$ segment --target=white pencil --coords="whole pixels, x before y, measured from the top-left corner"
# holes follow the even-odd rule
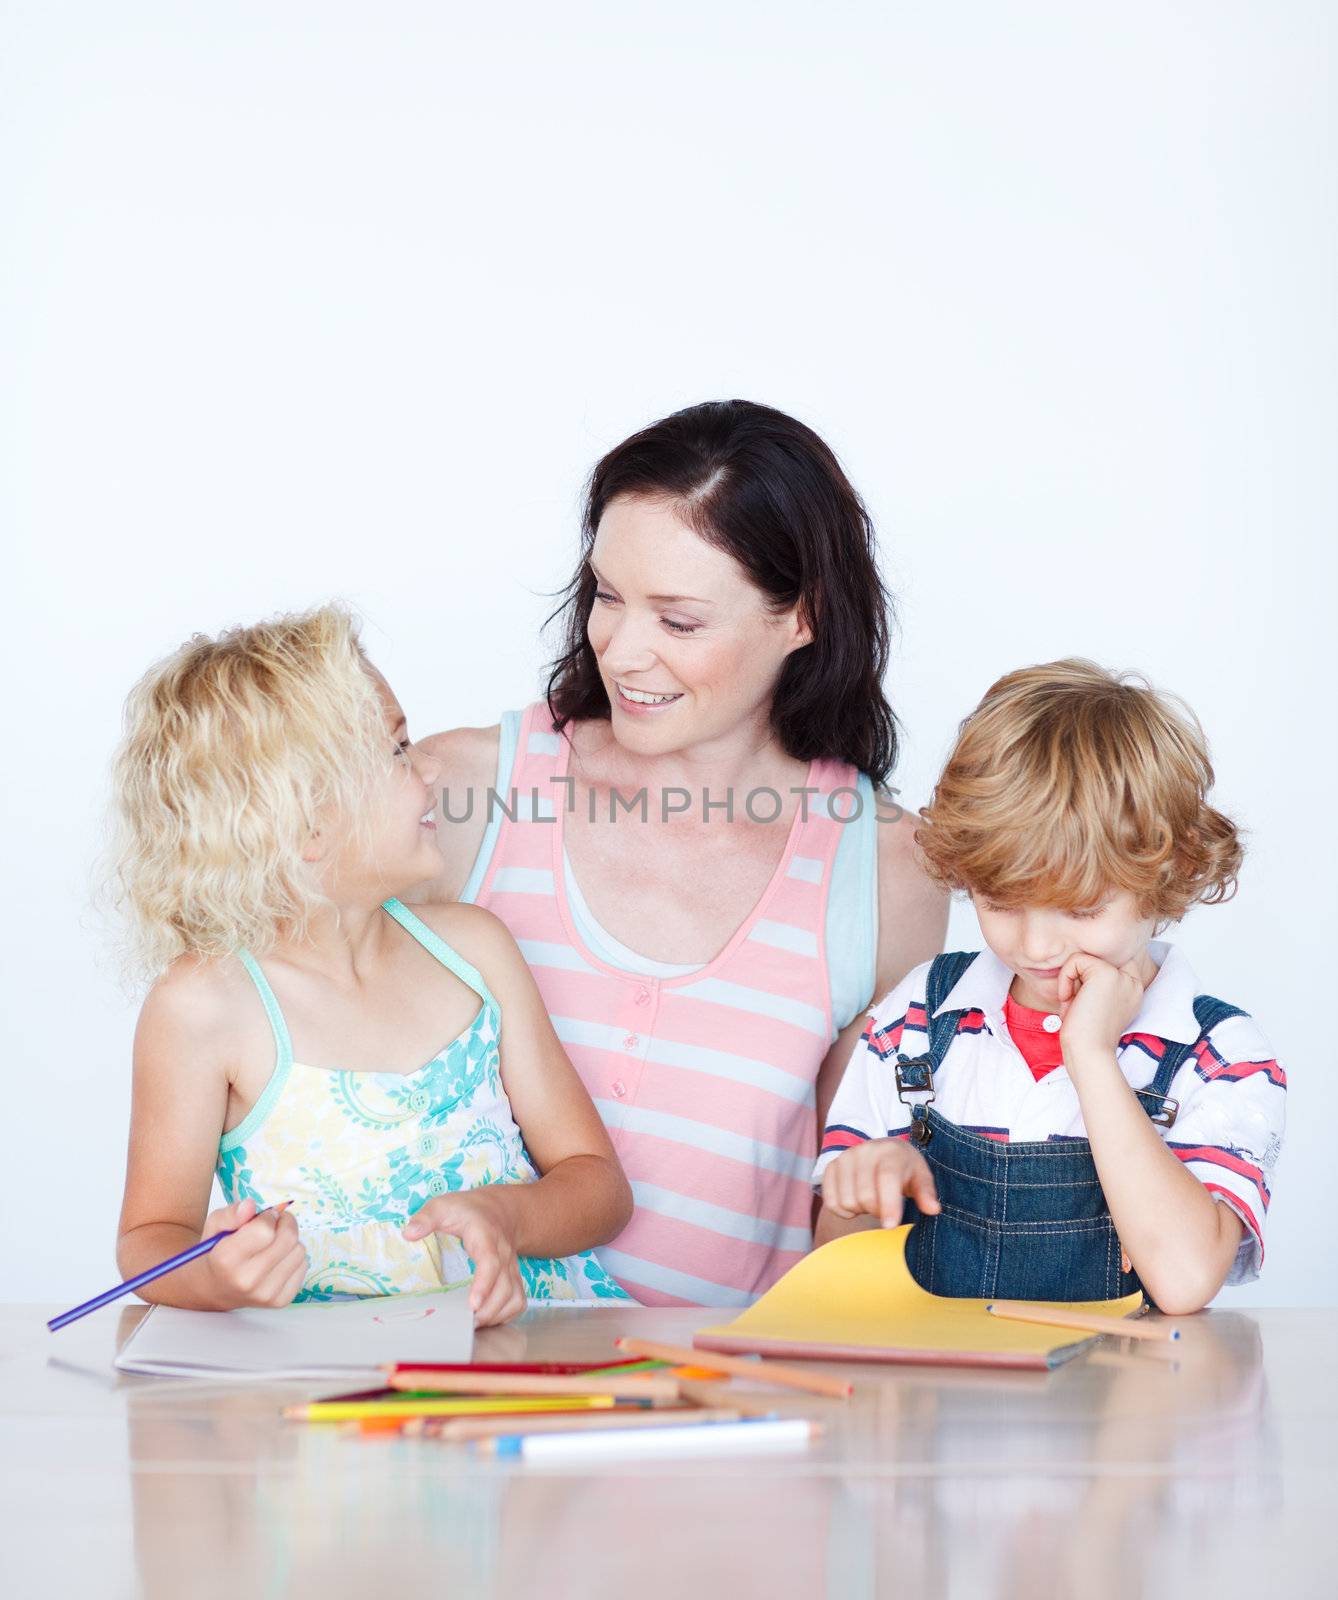
[[[806,1447],[821,1431],[821,1426],[800,1418],[768,1420],[748,1420],[731,1423],[700,1423],[633,1432],[613,1430],[514,1436],[496,1441],[497,1457],[517,1457],[534,1462],[576,1461],[603,1458],[656,1458],[760,1453]]]

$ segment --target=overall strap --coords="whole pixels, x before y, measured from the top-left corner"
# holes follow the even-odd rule
[[[269,983],[259,965],[249,951],[242,949],[237,952],[240,961],[252,980],[258,992],[270,1023],[276,1046],[276,1076],[286,1074],[292,1062],[292,1051],[290,1037],[281,1009]]]
[[[951,952],[935,956],[927,976],[925,1001],[927,1045],[925,1054],[912,1059],[900,1052],[893,1070],[898,1099],[910,1108],[912,1138],[923,1147],[931,1136],[928,1114],[929,1103],[935,1098],[934,1073],[942,1064],[964,1010],[958,1009],[936,1016],[934,1012],[975,958],[975,952]]]
[[[977,952],[952,952],[941,954],[933,959],[927,979],[925,1004],[927,1017],[928,1053],[936,1069],[940,1066],[955,1035],[958,1024],[965,1012],[962,1008],[935,1016],[937,1009],[975,959]]]
[[[1194,997],[1193,1008],[1200,1031],[1196,1039],[1189,1043],[1168,1041],[1154,1078],[1146,1087],[1135,1092],[1154,1122],[1167,1127],[1173,1125],[1179,1108],[1177,1102],[1170,1098],[1169,1091],[1176,1073],[1186,1060],[1208,1036],[1212,1029],[1228,1018],[1247,1014],[1241,1009],[1207,994]]]
[[[470,988],[500,1017],[500,1008],[482,976],[477,969],[448,945],[410,909],[393,897],[383,902],[383,907],[415,940]]]

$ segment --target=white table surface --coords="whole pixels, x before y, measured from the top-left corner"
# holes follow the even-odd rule
[[[1213,1311],[1184,1320],[1180,1351],[1107,1341],[1050,1375],[832,1364],[857,1382],[852,1401],[784,1398],[778,1408],[824,1421],[825,1437],[802,1455],[538,1469],[477,1457],[457,1443],[378,1437],[283,1421],[281,1406],[339,1385],[244,1386],[116,1376],[111,1357],[143,1308],[118,1304],[50,1336],[43,1324],[59,1307],[0,1307],[0,1431],[3,1471],[0,1589],[4,1596],[195,1597],[482,1597],[777,1597],[1096,1596],[1279,1600],[1338,1593],[1338,1416],[1333,1376],[1338,1310]],[[620,1332],[688,1344],[693,1329],[721,1319],[712,1312],[602,1308],[539,1312],[479,1338],[477,1360],[609,1359]]]

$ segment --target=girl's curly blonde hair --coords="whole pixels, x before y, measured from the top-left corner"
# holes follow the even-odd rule
[[[124,737],[114,759],[110,897],[127,922],[128,966],[151,979],[181,955],[221,958],[243,948],[262,953],[281,934],[300,936],[324,895],[302,852],[317,827],[359,826],[375,774],[391,754],[382,704],[351,613],[334,604],[210,636],[197,634],[145,674],[126,701]]]
[[[1236,825],[1206,802],[1214,777],[1202,728],[1190,707],[1131,673],[1116,674],[1084,659],[1068,659],[1015,671],[998,680],[963,724],[916,834],[932,877],[950,889],[963,889],[1003,906],[1056,905],[1072,911],[1091,907],[1113,888],[1134,893],[1142,915],[1164,923],[1178,921],[1193,904],[1223,902],[1233,894],[1244,851]]]

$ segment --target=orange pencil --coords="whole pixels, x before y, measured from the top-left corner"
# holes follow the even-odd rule
[[[389,1385],[397,1390],[454,1394],[503,1395],[607,1395],[620,1399],[676,1401],[679,1397],[679,1381],[670,1375],[642,1374],[627,1376],[579,1376],[456,1371],[448,1373],[409,1367],[397,1367],[389,1376]]]
[[[634,1338],[615,1339],[615,1346],[630,1353],[678,1364],[704,1368],[733,1377],[745,1377],[760,1382],[830,1397],[848,1398],[854,1387],[847,1381],[786,1366],[763,1359],[753,1360],[663,1344]]]
[[[1162,1323],[1139,1323],[1127,1318],[1090,1313],[1083,1313],[1021,1302],[1001,1301],[986,1306],[991,1315],[1004,1319],[1113,1335],[1118,1337],[1165,1342],[1180,1341],[1180,1330]]]

